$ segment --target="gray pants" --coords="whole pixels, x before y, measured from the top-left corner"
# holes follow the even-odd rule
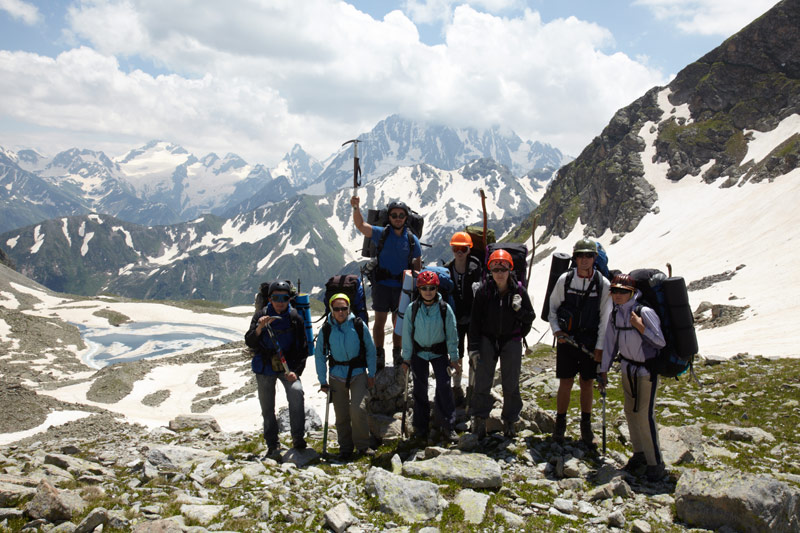
[[[517,421],[523,406],[520,391],[520,383],[522,348],[521,340],[509,340],[499,347],[496,342],[486,337],[482,337],[480,341],[480,356],[475,375],[475,383],[472,402],[472,414],[479,418],[488,418],[492,405],[492,400],[490,392],[493,384],[495,371],[498,359],[500,363],[501,381],[503,396],[503,407],[501,416],[503,420],[512,423]]]
[[[337,379],[330,379],[329,383],[336,420],[335,424],[337,431],[340,452],[352,452],[354,447],[361,451],[366,450],[370,445],[370,435],[366,408],[367,384],[367,372],[354,376],[350,382],[350,389],[345,388],[345,382]]]
[[[271,375],[256,374],[257,390],[262,413],[264,429],[264,437],[268,447],[278,446],[278,426],[275,414],[275,404],[276,382],[280,380],[285,389],[288,403],[291,435],[294,443],[304,438],[305,424],[304,395],[300,379],[290,383],[283,373],[276,375]]]
[[[662,463],[658,437],[658,429],[654,415],[654,407],[657,388],[657,376],[655,382],[651,382],[650,376],[640,376],[637,380],[638,409],[634,412],[634,399],[632,385],[624,370],[626,365],[624,365],[621,379],[624,396],[624,411],[630,435],[633,452],[643,452],[648,465],[656,465]]]

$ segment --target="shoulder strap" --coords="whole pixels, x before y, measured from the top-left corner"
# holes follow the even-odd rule
[[[362,355],[365,355],[366,351],[364,340],[364,325],[363,321],[360,317],[356,316],[354,320],[354,327],[360,342],[359,357]]]
[[[391,225],[386,225],[382,231],[381,237],[376,248],[376,257],[379,256],[383,248],[391,230]]]
[[[448,304],[444,300],[443,298],[440,298],[439,303],[440,310],[445,341],[446,343],[447,337],[447,330],[446,326],[447,308]]]
[[[410,269],[412,267],[414,248],[414,235],[409,226],[405,225],[405,229],[409,243],[409,251],[407,264]]]
[[[326,320],[322,327],[323,343],[323,355],[326,357],[330,356],[331,352],[330,347],[330,337],[331,327],[330,323]]]

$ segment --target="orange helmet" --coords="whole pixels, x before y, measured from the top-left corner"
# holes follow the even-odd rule
[[[430,286],[439,286],[440,282],[437,273],[429,270],[424,270],[419,273],[417,279],[417,287]]]
[[[461,231],[455,233],[452,237],[450,241],[450,246],[466,246],[472,248],[473,244],[472,240],[469,234],[465,232]]]
[[[492,263],[497,262],[503,261],[508,263],[510,268],[513,269],[514,267],[513,260],[510,254],[506,250],[498,249],[493,252],[489,257],[487,264],[487,266],[491,267]]]

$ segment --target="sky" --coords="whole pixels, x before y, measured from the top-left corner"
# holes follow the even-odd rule
[[[0,146],[12,150],[33,148],[48,156],[73,147],[101,150],[115,158],[154,139],[177,143],[196,155],[237,153],[250,163],[274,167],[296,143],[321,160],[336,152],[343,142],[369,130],[390,114],[455,127],[508,127],[525,140],[546,142],[574,157],[603,129],[615,112],[654,87],[667,84],[684,66],[703,56],[778,2],[771,0],[379,0],[226,0],[0,0]]]

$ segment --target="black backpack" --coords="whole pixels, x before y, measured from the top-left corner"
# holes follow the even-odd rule
[[[356,368],[367,368],[366,353],[366,347],[364,341],[364,330],[365,324],[357,315],[354,320],[354,327],[358,337],[360,345],[358,356],[345,362],[335,360],[332,356],[330,346],[330,335],[332,327],[330,323],[327,319],[322,327],[323,343],[323,355],[327,360],[329,368],[335,366],[348,366],[348,373],[346,379],[345,385],[349,390],[353,369]]]
[[[388,209],[384,208],[379,210],[369,209],[366,222],[370,225],[384,227],[379,243],[376,246],[369,237],[364,237],[362,248],[362,256],[366,257],[377,258],[382,250],[391,228],[389,222]],[[406,225],[409,229],[408,236],[411,247],[413,250],[413,242],[412,233],[421,239],[424,223],[423,217],[413,210],[409,208],[409,214],[406,220]]]
[[[369,321],[366,304],[366,299],[360,277],[354,274],[334,275],[326,282],[324,294],[325,318],[330,314],[329,301],[332,296],[338,293],[346,294],[349,298],[351,311],[365,323],[369,324]]]
[[[629,273],[635,281],[636,287],[642,293],[635,311],[640,314],[642,306],[650,307],[658,314],[661,324],[661,328],[666,344],[658,353],[656,357],[645,365],[650,373],[665,377],[676,378],[687,371],[693,371],[693,360],[698,351],[698,347],[692,314],[685,282],[682,277],[668,277],[658,269],[638,269]]]
[[[259,289],[255,296],[254,304],[256,310],[259,310],[266,306],[269,302],[268,292],[270,285],[274,282],[263,282],[259,285]],[[292,307],[296,307],[296,300],[298,293],[297,289],[290,280],[274,280],[277,281],[285,281],[290,287],[289,293],[290,299],[289,301]]]
[[[513,270],[516,280],[521,283],[526,287],[527,283],[526,270],[528,249],[524,243],[490,243],[488,246],[488,253],[487,260],[495,250],[501,249],[506,251],[511,255],[514,266]],[[486,270],[488,271],[488,265]]]

